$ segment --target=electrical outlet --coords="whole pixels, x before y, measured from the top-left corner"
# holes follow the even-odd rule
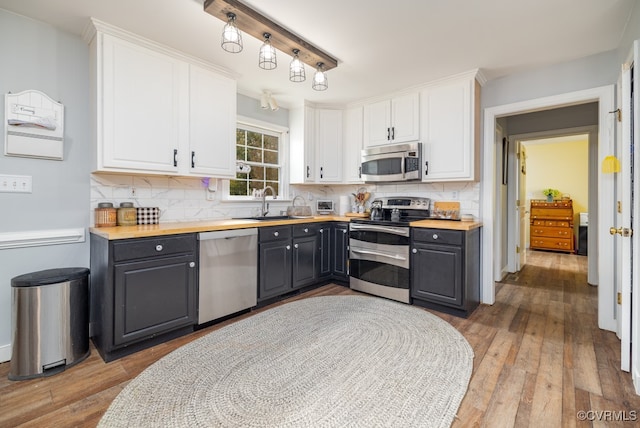
[[[451,199],[456,200],[460,199],[459,198],[459,192],[457,191],[452,191],[451,194]]]
[[[11,193],[32,193],[32,176],[4,175],[0,175],[0,192]]]
[[[129,197],[132,198],[136,198],[137,196],[137,189],[133,186],[132,185],[129,189]]]

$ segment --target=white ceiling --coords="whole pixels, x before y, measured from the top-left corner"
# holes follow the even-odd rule
[[[224,23],[203,10],[203,0],[0,0],[1,8],[45,22],[72,33],[80,35],[92,17],[204,59],[237,73],[239,92],[257,98],[263,90],[270,90],[281,106],[299,105],[303,100],[331,104],[346,103],[384,94],[451,75],[479,68],[489,80],[516,72],[591,55],[617,48],[632,11],[638,0],[361,0],[244,0],[252,7],[337,58],[340,65],[328,73],[329,89],[323,92],[312,91],[311,86],[312,69],[307,68],[307,82],[294,84],[288,80],[289,56],[278,51],[278,68],[267,72],[256,66],[260,42],[248,35],[244,36],[244,50],[238,54],[230,54],[220,49],[220,36]]]

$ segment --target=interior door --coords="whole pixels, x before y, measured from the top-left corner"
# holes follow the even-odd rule
[[[629,372],[631,362],[632,306],[631,293],[633,282],[632,258],[633,254],[633,244],[631,228],[634,210],[634,187],[635,157],[633,140],[634,136],[634,110],[634,70],[633,61],[623,65],[620,88],[621,105],[619,103],[621,130],[617,151],[621,166],[616,182],[618,196],[617,219],[616,226],[611,228],[610,233],[617,237],[616,248],[620,250],[617,260],[616,278],[617,302],[617,319],[618,335],[621,340],[621,369]]]
[[[516,249],[518,256],[516,259],[516,270],[520,271],[526,264],[527,233],[529,220],[528,204],[526,194],[526,150],[525,145],[518,141],[518,156],[517,187],[518,195],[516,204],[518,213],[518,241]]]

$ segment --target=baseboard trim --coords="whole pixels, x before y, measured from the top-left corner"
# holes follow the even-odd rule
[[[8,345],[4,345],[0,346],[0,363],[10,361],[11,358],[12,348],[10,344],[6,344]]]

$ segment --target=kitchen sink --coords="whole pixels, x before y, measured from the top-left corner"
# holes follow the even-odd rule
[[[250,220],[263,221],[277,220],[300,219],[305,219],[313,218],[313,216],[299,216],[279,215],[276,215],[272,216],[257,216],[249,217],[233,218],[236,219]]]
[[[275,216],[260,216],[246,217],[236,218],[234,219],[255,220],[260,221],[279,220],[283,220],[290,219],[294,218],[294,217],[286,215],[277,215]]]

